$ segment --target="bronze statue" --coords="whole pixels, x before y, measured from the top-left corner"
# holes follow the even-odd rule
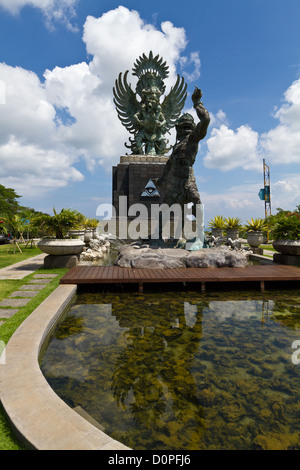
[[[129,132],[135,136],[129,139],[131,144],[125,144],[126,147],[131,149],[132,154],[163,155],[171,149],[167,147],[168,140],[164,136],[175,124],[181,112],[185,102],[187,85],[184,83],[184,79],[177,76],[177,82],[166,97],[160,103],[160,99],[165,91],[164,79],[168,76],[168,68],[162,58],[158,56],[154,57],[151,50],[148,58],[145,54],[136,61],[133,70],[133,75],[137,76],[138,80],[136,88],[136,93],[134,93],[127,81],[128,70],[122,79],[122,72],[116,81],[113,91],[115,103],[119,119]]]
[[[162,177],[156,180],[155,183],[157,188],[163,187],[167,188],[165,194],[164,202],[170,206],[173,204],[179,204],[182,206],[189,203],[201,204],[200,196],[197,187],[194,174],[193,167],[198,150],[198,144],[206,135],[210,119],[209,114],[201,102],[202,92],[199,88],[195,87],[192,97],[193,105],[200,122],[195,125],[194,118],[188,113],[182,115],[179,119],[176,125],[176,144],[174,145],[172,153],[164,169]]]

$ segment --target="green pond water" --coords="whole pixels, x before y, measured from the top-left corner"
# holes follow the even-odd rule
[[[300,292],[296,289],[266,292],[262,295],[256,291],[210,292],[202,294],[197,291],[173,289],[168,292],[147,292],[143,295],[133,292],[79,293],[75,303],[50,340],[41,363],[42,372],[56,393],[72,408],[80,407],[98,422],[104,432],[135,450],[252,449],[300,449]]]

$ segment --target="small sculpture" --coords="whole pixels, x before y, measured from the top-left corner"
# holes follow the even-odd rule
[[[131,145],[125,144],[126,147],[131,149],[132,154],[163,155],[171,149],[167,147],[168,141],[164,136],[175,124],[181,112],[185,102],[187,85],[184,83],[184,79],[177,76],[177,80],[175,85],[161,103],[160,99],[165,91],[164,79],[168,76],[168,68],[166,64],[158,55],[154,58],[151,50],[148,58],[145,54],[135,62],[133,70],[133,75],[137,76],[138,80],[136,88],[136,93],[134,93],[127,81],[128,71],[125,72],[124,77],[120,73],[113,90],[114,100],[119,118],[122,123],[131,134],[134,134],[134,138],[129,138]],[[139,94],[140,100],[136,99]]]

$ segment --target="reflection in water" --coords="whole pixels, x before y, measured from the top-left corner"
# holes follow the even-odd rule
[[[131,316],[124,319],[123,313],[116,314],[116,319],[121,327],[130,324],[130,328],[125,333],[127,340],[127,345],[117,358],[112,380],[112,389],[116,400],[126,408],[127,402],[133,418],[139,425],[153,428],[160,425],[163,421],[168,423],[172,421],[173,426],[169,427],[168,434],[173,435],[174,443],[179,444],[176,434],[179,428],[176,424],[188,415],[197,429],[198,437],[200,440],[204,424],[202,407],[197,395],[197,386],[193,375],[190,370],[202,336],[202,310],[207,305],[191,305],[186,301],[183,308],[177,310],[175,316],[173,311],[168,320],[162,320],[159,314],[153,323],[154,305],[146,303],[144,310],[152,324],[148,326],[141,326],[138,317],[134,323]],[[186,315],[192,325],[187,324]]]
[[[102,425],[105,432],[134,449],[296,449],[300,449],[299,433],[300,401],[300,367],[291,362],[291,343],[300,337],[298,333],[300,313],[299,297],[295,291],[286,293],[271,293],[268,299],[257,296],[251,299],[248,293],[231,294],[225,302],[223,294],[205,295],[194,292],[131,294],[82,294],[52,339],[42,362],[42,369],[51,386],[71,407],[80,406]]]

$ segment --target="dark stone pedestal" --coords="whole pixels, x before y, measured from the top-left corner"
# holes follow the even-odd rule
[[[275,253],[273,257],[273,259],[274,263],[279,264],[288,265],[299,266],[300,268],[300,255],[288,255],[279,253]]]
[[[254,254],[263,255],[263,248],[257,247],[251,247],[250,245],[250,248],[253,253]]]
[[[44,258],[44,268],[48,269],[63,268],[71,268],[78,265],[79,261],[79,255],[49,255]]]
[[[127,225],[136,217],[128,215],[128,210],[135,204],[142,204],[147,210],[145,219],[143,218],[143,225],[147,230],[148,236],[151,236],[151,224],[150,220],[151,216],[151,205],[163,205],[164,195],[164,189],[157,189],[155,185],[155,179],[161,177],[163,173],[165,165],[168,161],[168,157],[162,156],[140,155],[126,155],[120,157],[120,163],[113,167],[113,206],[115,210],[116,220],[116,235],[118,236],[125,231],[120,228],[120,224],[126,224],[123,219],[127,217]],[[127,241],[132,241],[132,238],[128,235]],[[126,210],[124,210],[124,199],[126,202]]]
[[[126,214],[119,214],[119,196],[127,196],[127,204],[128,208],[134,204],[138,203],[143,204],[150,210],[152,204],[162,204],[163,196],[162,192],[157,190],[155,186],[151,184],[151,181],[162,176],[165,165],[168,160],[168,157],[159,156],[137,155],[120,156],[120,162],[117,166],[113,167],[113,205],[116,211],[116,217]]]

